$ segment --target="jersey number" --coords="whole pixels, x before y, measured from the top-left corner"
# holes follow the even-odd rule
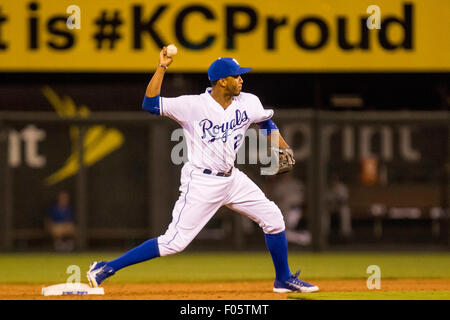
[[[239,145],[241,140],[242,140],[243,135],[241,134],[239,134],[235,136],[234,139],[235,141],[234,146],[234,150],[236,150],[237,149]]]

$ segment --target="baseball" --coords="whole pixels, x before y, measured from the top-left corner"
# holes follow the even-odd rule
[[[175,56],[177,53],[177,47],[175,45],[171,44],[167,46],[167,56],[170,57]]]

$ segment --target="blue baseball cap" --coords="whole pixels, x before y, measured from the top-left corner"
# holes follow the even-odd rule
[[[233,76],[242,74],[247,73],[252,70],[249,68],[241,68],[238,62],[233,58],[226,57],[222,57],[214,61],[210,66],[208,70],[208,77],[210,81],[215,81],[224,78],[228,76]]]

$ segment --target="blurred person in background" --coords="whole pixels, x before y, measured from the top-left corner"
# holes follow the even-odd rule
[[[331,177],[329,185],[327,192],[327,208],[328,214],[324,217],[326,234],[329,234],[330,231],[331,217],[333,214],[337,214],[339,218],[339,236],[343,239],[348,239],[352,236],[351,213],[350,208],[348,204],[349,196],[349,190],[347,186],[340,180],[339,176],[334,174]]]
[[[59,191],[56,204],[50,207],[46,221],[47,228],[51,235],[53,242],[54,249],[59,252],[69,252],[74,249],[76,232],[73,214],[73,210],[70,204],[70,197],[67,191]]]
[[[302,219],[305,209],[305,187],[303,183],[300,179],[295,178],[292,172],[278,176],[280,177],[274,181],[272,195],[275,201],[278,205],[284,217],[286,226],[286,234],[288,242],[306,246],[310,244],[311,240],[311,235],[304,225],[304,219]]]

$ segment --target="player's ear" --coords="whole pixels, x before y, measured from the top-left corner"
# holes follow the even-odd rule
[[[227,79],[226,78],[222,78],[218,80],[217,83],[222,87],[226,87],[227,83]]]

